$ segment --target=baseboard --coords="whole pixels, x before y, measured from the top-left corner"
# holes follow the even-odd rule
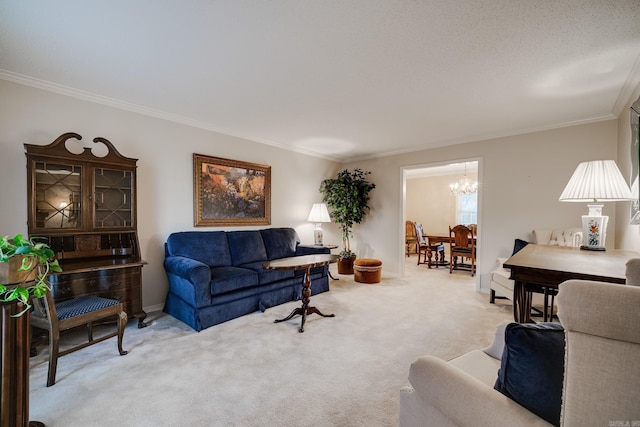
[[[164,304],[162,303],[160,304],[159,304],[148,306],[143,307],[143,310],[147,313],[158,311],[162,311]]]

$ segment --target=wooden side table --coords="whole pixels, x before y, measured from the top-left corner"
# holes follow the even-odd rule
[[[338,248],[338,245],[332,244],[328,244],[324,245],[312,245],[318,247],[327,248],[331,250]],[[339,278],[334,277],[331,272],[332,271],[328,271],[328,273],[329,277],[333,280],[339,280]]]
[[[301,325],[299,329],[300,333],[304,332],[304,326],[307,316],[315,313],[323,317],[335,317],[334,314],[325,315],[315,307],[309,305],[311,293],[310,284],[311,286],[310,271],[311,268],[324,266],[338,261],[339,255],[321,254],[316,255],[308,255],[293,257],[283,258],[270,261],[264,263],[262,268],[276,270],[280,269],[285,270],[305,270],[302,286],[302,306],[295,309],[286,317],[282,319],[275,320],[274,323],[284,322],[291,319],[296,315],[302,315]]]

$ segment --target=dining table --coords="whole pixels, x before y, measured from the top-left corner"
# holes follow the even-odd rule
[[[433,245],[437,245],[441,243],[446,244],[450,244],[452,237],[447,234],[423,234],[423,236],[427,241],[429,248]],[[448,266],[450,262],[446,260],[444,253],[441,253],[440,257],[433,262],[431,262],[432,256],[433,255],[429,249],[427,254],[430,265],[443,266]],[[473,236],[472,238],[474,246],[477,244],[477,237]]]

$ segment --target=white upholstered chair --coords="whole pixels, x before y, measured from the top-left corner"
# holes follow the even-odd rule
[[[559,286],[558,314],[565,331],[565,363],[560,426],[609,426],[620,420],[633,422],[640,419],[640,360],[640,293],[639,287],[570,279]],[[432,356],[419,357],[411,366],[409,376],[410,385],[400,391],[399,427],[438,426],[549,426],[550,424],[493,388],[500,362],[501,350],[499,341],[502,324],[497,330],[494,345],[484,350],[475,350],[448,362]],[[628,269],[628,273],[639,273],[640,259]],[[627,283],[638,283],[639,277],[627,276]]]
[[[532,243],[559,246],[566,246],[579,247],[582,243],[582,232],[580,227],[575,228],[557,229],[535,229],[532,231],[533,239]],[[503,264],[508,258],[497,258],[495,269],[491,272],[490,287],[490,303],[494,303],[497,297],[512,299],[513,297],[514,282],[510,278],[510,270],[504,268]],[[534,293],[533,298],[533,307],[538,308],[543,307],[545,303],[543,295]]]

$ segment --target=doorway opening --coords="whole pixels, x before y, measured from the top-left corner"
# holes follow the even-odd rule
[[[478,242],[481,242],[481,208],[482,186],[478,184],[477,191],[459,192],[455,194],[450,187],[458,185],[458,189],[466,183],[471,187],[476,183],[482,183],[481,158],[468,158],[441,162],[416,165],[402,167],[402,184],[401,223],[399,227],[405,231],[405,221],[411,221],[422,224],[424,234],[445,236],[449,236],[449,227],[458,224],[477,224],[478,236]],[[399,262],[402,277],[404,275],[404,259],[407,255],[405,240],[402,240],[402,247],[399,252],[402,262]],[[479,275],[476,275],[476,288],[479,288]],[[445,244],[445,251],[448,260],[448,244]],[[478,246],[476,264],[479,260],[480,251]]]

